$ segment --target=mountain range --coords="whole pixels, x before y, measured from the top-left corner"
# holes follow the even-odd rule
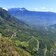
[[[32,26],[38,27],[41,26],[47,26],[51,25],[56,24],[56,13],[52,12],[40,12],[34,11],[30,11],[24,8],[10,8],[12,9],[8,9],[8,12],[13,16],[14,16],[20,20]]]

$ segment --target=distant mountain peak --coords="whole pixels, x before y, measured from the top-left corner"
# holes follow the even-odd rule
[[[14,11],[29,11],[25,8],[12,8],[7,10],[12,11],[10,10]]]
[[[19,10],[23,11],[27,11],[27,9],[23,8],[19,8]]]

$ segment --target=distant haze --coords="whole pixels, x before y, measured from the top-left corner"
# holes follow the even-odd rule
[[[23,21],[29,24],[30,25],[38,26],[39,25],[43,26],[47,26],[51,25],[56,24],[56,13],[50,12],[42,12],[30,11],[25,8],[12,8],[7,11],[12,15],[16,17],[22,21]]]

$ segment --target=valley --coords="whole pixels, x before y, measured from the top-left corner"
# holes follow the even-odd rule
[[[54,56],[54,51],[56,48],[55,41],[56,43],[56,22],[54,22],[56,17],[56,13],[48,12],[49,13],[45,12],[33,12],[26,10],[23,8],[23,11],[21,8],[20,10],[18,9],[14,11],[18,11],[16,12],[13,11],[14,9],[12,11],[8,10],[10,11],[7,11],[2,8],[0,8],[0,33],[2,40],[1,39],[1,44],[4,43],[4,44],[0,47],[3,48],[2,46],[5,45],[6,45],[5,48],[9,49],[10,46],[8,44],[8,43],[12,43],[10,44],[12,49],[10,49],[10,51],[12,50],[13,51],[14,50],[16,54],[13,56],[17,56],[17,54],[20,56]],[[8,56],[9,51],[8,50],[8,54],[6,51],[7,51],[6,49],[5,54],[3,54]],[[11,56],[13,53],[11,52]],[[1,56],[3,53],[2,51]],[[45,18],[49,17],[48,18],[48,19]],[[8,45],[9,47],[6,46]],[[18,12],[18,14],[16,13]],[[46,21],[47,19],[47,23]],[[51,19],[51,23],[50,21]],[[42,19],[44,20],[41,20]]]

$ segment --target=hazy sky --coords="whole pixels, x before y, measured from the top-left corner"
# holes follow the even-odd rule
[[[17,7],[15,8],[19,7],[22,8],[23,7],[30,10],[37,11],[49,11],[56,12],[56,0],[0,0],[0,7],[7,8]]]

